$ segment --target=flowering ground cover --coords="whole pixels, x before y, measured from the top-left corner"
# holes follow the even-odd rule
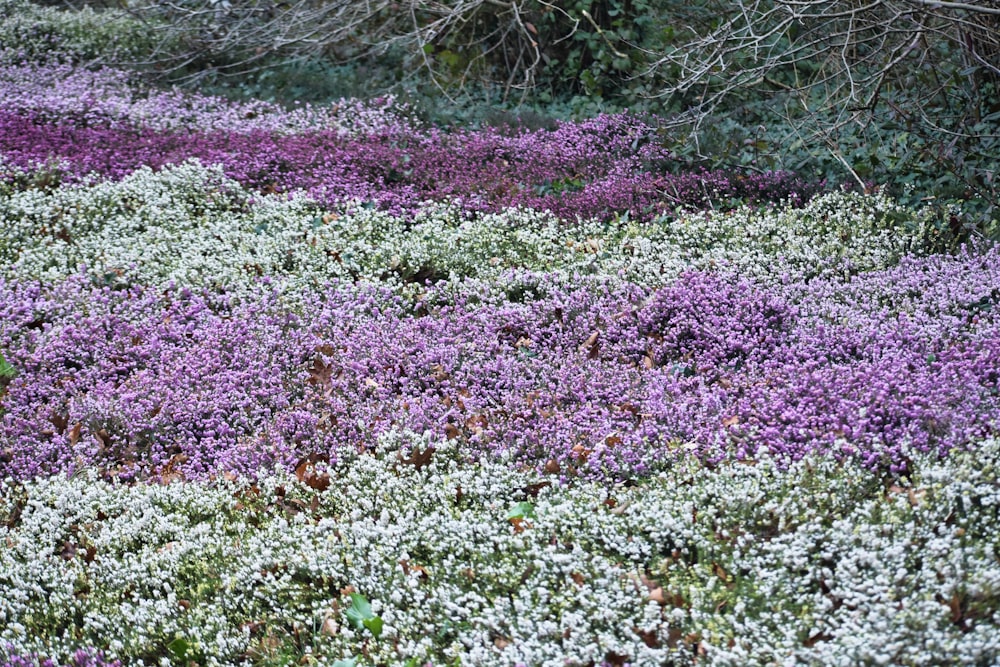
[[[900,206],[885,195],[831,191],[790,174],[685,173],[674,170],[650,120],[623,114],[529,131],[426,128],[392,100],[292,109],[146,89],[122,72],[8,59],[0,67],[0,620],[0,661],[7,665],[290,664],[342,665],[995,664],[1000,660],[1000,484],[1000,249],[973,241],[954,251],[932,213]]]
[[[657,142],[655,126],[628,114],[605,115],[579,123],[557,123],[554,129],[508,133],[494,128],[442,130],[418,125],[404,107],[388,99],[364,105],[350,101],[322,109],[306,107],[289,111],[263,103],[226,103],[213,98],[138,91],[126,85],[128,75],[119,71],[79,72],[72,67],[13,64],[0,68],[0,90],[10,100],[0,112],[0,148],[8,165],[26,170],[46,165],[62,179],[78,179],[92,173],[118,179],[143,166],[159,167],[193,158],[222,166],[228,176],[251,188],[282,192],[301,191],[326,204],[355,199],[397,213],[414,211],[424,200],[446,198],[467,211],[492,212],[515,206],[550,209],[563,217],[603,217],[627,211],[640,220],[681,205],[702,205],[708,202],[804,200],[818,188],[786,172],[746,174],[715,172],[676,174],[668,172],[674,160]]]

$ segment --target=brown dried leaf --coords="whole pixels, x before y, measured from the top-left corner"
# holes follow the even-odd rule
[[[955,593],[948,604],[951,614],[951,621],[957,625],[962,625],[964,621],[964,613],[962,607],[962,600],[959,594]]]
[[[55,427],[57,432],[61,434],[65,432],[68,426],[68,415],[53,412],[48,419]]]
[[[82,425],[79,421],[71,429],[69,435],[69,443],[71,447],[75,446],[79,441],[81,433]]]
[[[419,448],[414,448],[409,458],[404,458],[401,453],[397,453],[397,458],[401,464],[414,465],[418,471],[423,467],[430,464],[431,459],[435,450],[434,446],[429,446],[421,452]]]
[[[803,641],[803,646],[807,648],[811,648],[818,643],[832,639],[832,635],[829,635],[823,632],[819,632],[818,634],[812,635]]]
[[[926,493],[926,489],[916,489],[910,488],[908,491],[908,498],[909,502],[912,507],[917,507],[922,501]]]
[[[112,443],[112,439],[110,435],[106,430],[102,428],[97,431],[94,435],[95,438],[98,442],[101,453],[102,452],[109,448]]]
[[[589,359],[594,359],[598,357],[600,353],[600,345],[599,343],[600,331],[593,331],[588,337],[578,348],[581,353],[586,353]]]
[[[577,444],[571,450],[577,459],[581,463],[585,463],[593,450],[585,447],[581,444]]]
[[[417,564],[411,564],[407,559],[404,559],[397,562],[402,568],[405,576],[409,576],[411,573],[415,573],[421,581],[427,581],[429,577],[426,568]]]
[[[177,468],[187,462],[189,457],[184,452],[173,455],[170,460],[166,463],[160,473],[160,483],[164,485],[179,481],[183,481],[185,477],[183,473]]]
[[[627,655],[618,654],[613,651],[608,651],[604,657],[605,663],[612,667],[625,667],[629,659]]]
[[[327,617],[323,622],[320,630],[321,634],[329,637],[333,637],[339,634],[340,629],[338,624],[333,617]]]
[[[647,647],[652,648],[660,648],[660,643],[655,631],[649,630],[642,630],[638,628],[633,628],[634,632],[641,638]]]
[[[313,362],[309,371],[309,375],[307,382],[318,385],[325,386],[330,384],[333,369],[332,365],[326,363],[317,357]]]
[[[521,489],[525,494],[532,497],[536,497],[542,489],[551,486],[551,482],[544,481],[527,485]]]
[[[295,474],[297,479],[311,488],[321,492],[325,491],[329,488],[331,481],[329,475],[323,471],[317,470],[316,464],[321,462],[325,463],[329,463],[329,457],[323,454],[316,453],[312,453],[298,461],[295,468]]]

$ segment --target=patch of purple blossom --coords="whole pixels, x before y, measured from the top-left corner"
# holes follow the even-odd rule
[[[26,478],[96,466],[115,476],[244,474],[292,464],[303,455],[373,447],[379,434],[397,427],[461,440],[475,456],[501,457],[517,464],[608,480],[640,475],[689,453],[711,462],[728,457],[751,459],[764,450],[780,460],[794,460],[814,451],[861,459],[867,466],[897,473],[906,468],[907,450],[946,452],[995,434],[1000,428],[1000,253],[994,251],[908,260],[888,271],[767,286],[721,272],[691,272],[658,291],[634,286],[567,289],[541,280],[537,299],[476,303],[462,296],[417,310],[379,288],[332,285],[291,306],[269,288],[238,304],[218,295],[173,289],[95,287],[83,276],[51,286],[13,282],[0,284],[0,351],[18,371],[2,400],[0,477]]]
[[[357,200],[397,213],[415,210],[426,200],[451,200],[469,211],[494,211],[517,206],[550,210],[563,218],[604,218],[624,213],[641,220],[682,207],[696,208],[740,202],[787,202],[798,205],[823,187],[783,171],[756,173],[685,171],[658,138],[654,125],[629,114],[603,115],[582,122],[559,122],[554,129],[507,131],[491,128],[449,131],[419,127],[389,99],[370,103],[344,102],[328,107],[305,107],[289,111],[260,102],[239,104],[205,96],[182,95],[176,92],[138,95],[105,72],[89,72],[65,66],[25,66],[0,69],[0,92],[7,91],[0,112],[0,152],[8,165],[29,172],[57,164],[61,179],[74,181],[92,174],[117,180],[145,165],[156,168],[190,159],[223,166],[225,173],[246,186],[272,192],[303,192],[328,205]],[[52,80],[66,83],[54,97]]]
[[[10,655],[2,660],[1,667],[60,667],[60,663],[64,667],[121,667],[122,663],[117,660],[110,661],[105,659],[100,652],[89,651],[81,649],[75,652],[69,662],[59,663],[38,655]]]

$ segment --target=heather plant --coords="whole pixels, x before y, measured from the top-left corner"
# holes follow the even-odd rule
[[[1,599],[0,656],[15,665],[33,655],[69,665],[81,649],[127,663],[280,664],[290,661],[329,664],[356,659],[356,664],[525,664],[623,662],[639,665],[686,664],[696,657],[709,664],[768,664],[780,659],[812,664],[858,662],[987,664],[1000,655],[995,626],[1000,575],[995,556],[998,441],[990,439],[946,459],[914,452],[909,476],[894,484],[862,467],[814,454],[785,470],[768,457],[707,467],[688,460],[637,485],[559,484],[554,477],[516,470],[498,459],[471,466],[453,441],[399,431],[385,434],[375,450],[330,461],[304,458],[293,472],[262,473],[257,480],[131,485],[101,481],[85,473],[71,479],[45,478],[3,487],[0,516],[8,548],[0,552],[0,573],[10,594]]]
[[[51,7],[44,7],[26,0],[4,0],[0,5],[0,63],[13,64],[25,62],[54,62],[67,61],[77,63],[135,61],[146,58],[156,49],[158,40],[150,30],[150,26],[118,9],[96,10],[90,7],[70,11]]]
[[[5,110],[30,115],[35,121],[80,127],[137,127],[159,132],[195,131],[200,132],[271,132],[282,134],[325,130],[342,137],[417,131],[412,111],[391,96],[364,101],[343,99],[320,105],[299,105],[292,109],[256,100],[233,102],[223,98],[182,91],[178,89],[161,90],[151,87],[134,71],[117,68],[84,69],[69,63],[27,63],[0,65],[0,89],[3,93]]]
[[[731,273],[692,270],[656,289],[617,281],[567,287],[563,279],[538,279],[534,296],[516,302],[500,293],[454,292],[457,284],[430,285],[416,304],[385,288],[339,283],[289,294],[264,284],[237,300],[224,293],[186,288],[107,285],[83,274],[51,285],[13,280],[4,284],[0,343],[19,366],[4,401],[3,429],[9,440],[0,474],[21,479],[96,466],[109,476],[152,478],[175,472],[194,478],[290,463],[313,450],[332,457],[347,447],[372,448],[379,434],[397,427],[460,439],[485,458],[505,457],[519,465],[611,481],[650,474],[680,456],[752,458],[767,450],[776,460],[794,461],[816,450],[899,475],[906,472],[905,448],[946,453],[992,435],[997,427],[997,252],[993,250],[902,262],[884,271],[762,283]]]
[[[420,294],[422,284],[470,278],[493,281],[512,269],[577,276],[611,276],[648,286],[662,285],[689,268],[723,265],[763,280],[774,274],[803,277],[833,271],[847,273],[888,268],[908,253],[929,253],[946,245],[925,213],[901,207],[883,195],[830,193],[799,207],[770,208],[742,207],[730,212],[681,212],[642,223],[624,216],[605,223],[595,220],[562,221],[550,214],[518,208],[483,214],[467,213],[456,205],[425,203],[413,214],[397,215],[349,202],[331,210],[302,196],[260,195],[225,177],[221,170],[188,162],[156,171],[144,167],[119,182],[99,182],[44,189],[28,187],[0,198],[0,220],[7,231],[0,255],[8,265],[7,275],[59,281],[84,267],[93,275],[119,283],[206,285],[237,292],[246,291],[264,275],[281,279],[291,288],[301,289],[331,279],[376,281],[408,294]]]
[[[745,174],[720,171],[674,174],[666,170],[672,156],[658,144],[653,126],[633,114],[604,115],[585,121],[559,123],[556,128],[506,133],[492,128],[446,131],[381,122],[376,111],[374,120],[357,123],[369,133],[353,137],[338,127],[289,134],[271,129],[281,125],[282,114],[263,105],[246,105],[245,114],[272,119],[247,126],[247,131],[232,131],[234,105],[197,98],[183,102],[208,109],[191,119],[180,112],[167,110],[166,117],[179,116],[179,124],[204,122],[210,127],[188,133],[148,128],[143,124],[98,122],[104,112],[112,118],[138,113],[134,105],[47,101],[44,88],[14,96],[18,103],[0,112],[0,144],[10,165],[27,171],[56,158],[66,165],[68,174],[78,179],[94,173],[117,180],[144,166],[157,168],[196,157],[206,164],[221,164],[226,174],[247,187],[270,192],[303,191],[328,206],[357,199],[396,214],[415,211],[426,200],[450,201],[470,212],[496,212],[509,207],[547,209],[564,219],[610,218],[626,212],[636,220],[681,207],[733,206],[738,203],[786,201],[800,205],[823,186],[809,183],[788,172]],[[310,124],[322,112],[308,109],[288,113],[292,127]],[[68,107],[80,109],[80,122],[52,123],[48,119]],[[13,79],[36,77],[33,73],[13,72]],[[153,103],[183,107],[160,96]],[[72,73],[58,72],[52,76],[80,78]]]
[[[91,64],[88,49],[144,49],[122,12],[62,12],[1,0],[0,41],[0,370],[0,665],[368,665],[992,664],[1000,660],[996,474],[1000,443],[1000,249],[969,235],[958,208],[902,204],[871,182],[852,192],[748,162],[750,170],[696,171],[671,151],[686,140],[666,133],[661,119],[622,112],[575,121],[497,122],[476,128],[432,127],[394,97],[286,107],[148,87],[139,73]],[[625,76],[651,55],[629,41],[630,12],[657,3],[581,2],[560,11],[590,10],[588,24],[557,50],[579,66],[582,87],[643,84]],[[437,73],[461,64],[457,30],[421,50]],[[542,15],[514,32],[543,40],[563,23]],[[623,63],[602,48],[626,49],[638,59]],[[488,16],[521,17],[518,2]],[[217,4],[216,19],[249,8]]]

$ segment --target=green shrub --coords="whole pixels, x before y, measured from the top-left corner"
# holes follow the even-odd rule
[[[7,45],[6,54],[0,49],[0,59],[4,60],[44,62],[56,58],[81,63],[94,61],[109,62],[135,62],[145,60],[158,46],[151,28],[121,10],[113,9],[95,10],[89,7],[76,10],[64,10],[52,7],[42,7],[26,0],[0,0],[0,45]]]

